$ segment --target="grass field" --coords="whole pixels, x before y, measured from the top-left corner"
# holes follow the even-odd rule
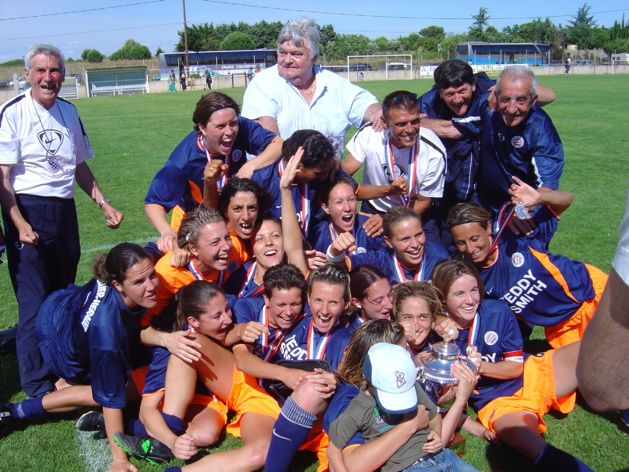
[[[629,146],[629,83],[627,76],[543,76],[540,82],[556,91],[557,100],[546,108],[556,125],[565,147],[566,164],[561,186],[575,195],[573,206],[563,214],[559,229],[551,244],[551,250],[595,265],[608,272],[618,239],[617,230],[624,210],[629,172],[627,153]],[[143,202],[150,180],[185,134],[192,129],[191,117],[196,102],[203,91],[94,98],[75,101],[90,137],[97,158],[89,163],[106,195],[117,208],[125,212],[125,221],[117,232],[106,228],[101,211],[83,194],[76,194],[83,253],[76,284],[83,284],[91,277],[90,270],[94,257],[121,241],[133,241],[143,244],[156,236],[143,212]],[[76,435],[71,419],[18,425],[8,436],[0,439],[0,471],[69,471],[106,471],[109,463],[106,441],[98,442]],[[575,411],[565,418],[545,415],[549,428],[546,437],[550,443],[575,455],[600,472],[629,470],[629,436],[618,431],[616,415],[594,415],[581,400]],[[504,448],[492,447],[473,437],[468,439],[466,461],[482,470],[525,472],[534,470],[522,457]],[[25,396],[20,390],[15,359],[10,356],[0,357],[0,402],[21,400]],[[5,264],[0,267],[0,330],[17,322],[16,304]],[[393,90],[403,89],[422,94],[432,86],[429,80],[366,82],[362,84],[380,99]],[[293,467],[295,471],[316,469],[310,456],[302,456],[300,464]],[[541,331],[536,330],[533,348],[543,347]],[[238,441],[228,436],[221,448],[237,447]],[[241,102],[243,89],[233,89],[226,92]],[[134,461],[142,472],[162,469]]]

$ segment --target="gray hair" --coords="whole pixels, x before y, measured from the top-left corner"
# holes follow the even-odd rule
[[[310,59],[315,59],[319,54],[320,33],[317,25],[313,19],[302,18],[298,20],[289,20],[282,29],[279,34],[277,41],[278,52],[281,45],[288,41],[292,41],[299,48],[302,44],[303,40],[307,40],[310,53]]]
[[[537,82],[536,77],[532,70],[528,66],[522,65],[513,65],[515,66],[510,66],[504,69],[498,76],[495,88],[495,93],[497,97],[500,92],[501,81],[504,80],[519,81],[528,79],[531,81],[531,85],[529,93],[531,98],[534,98],[537,94]]]
[[[42,54],[56,57],[59,61],[60,67],[62,72],[66,71],[65,70],[64,57],[60,49],[55,46],[48,44],[32,44],[28,49],[24,57],[25,70],[31,71],[32,61],[33,57],[39,54]]]

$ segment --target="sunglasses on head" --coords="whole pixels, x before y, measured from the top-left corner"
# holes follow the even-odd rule
[[[391,99],[391,103],[394,104],[398,105],[402,103],[406,100],[411,101],[417,101],[417,94],[413,93],[409,93],[405,94],[396,96]]]

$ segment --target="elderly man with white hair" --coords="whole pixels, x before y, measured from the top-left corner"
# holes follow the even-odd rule
[[[288,138],[298,129],[314,129],[324,134],[333,144],[339,159],[343,152],[345,132],[353,125],[358,127],[369,121],[378,123],[382,113],[381,106],[372,94],[332,72],[323,69],[316,65],[319,54],[320,35],[316,23],[311,19],[289,20],[278,36],[278,64],[257,74],[244,93],[242,115],[258,122],[264,127],[278,134],[284,139]]]

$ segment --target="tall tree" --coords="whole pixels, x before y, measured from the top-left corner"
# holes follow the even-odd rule
[[[108,59],[115,60],[121,60],[126,59],[130,60],[147,59],[151,58],[151,53],[149,49],[145,46],[140,44],[136,41],[132,39],[128,39],[125,43],[121,48],[110,55]]]
[[[238,31],[234,31],[236,32],[231,33],[221,42],[220,47],[221,50],[253,49],[255,49],[255,44],[253,40],[245,33]]]
[[[445,37],[445,31],[443,27],[434,25],[431,25],[419,31],[420,35],[426,38],[433,38],[439,41],[443,40]]]
[[[478,15],[472,15],[472,18],[475,20],[472,24],[469,29],[469,39],[479,41],[488,41],[489,37],[485,31],[488,24],[489,16],[487,7],[480,7]]]
[[[192,24],[187,28],[188,44],[188,49],[193,51],[210,50],[218,50],[222,38],[219,38],[213,23],[204,23],[202,24]],[[179,40],[175,47],[176,51],[185,51],[184,35],[183,31],[178,31]]]

